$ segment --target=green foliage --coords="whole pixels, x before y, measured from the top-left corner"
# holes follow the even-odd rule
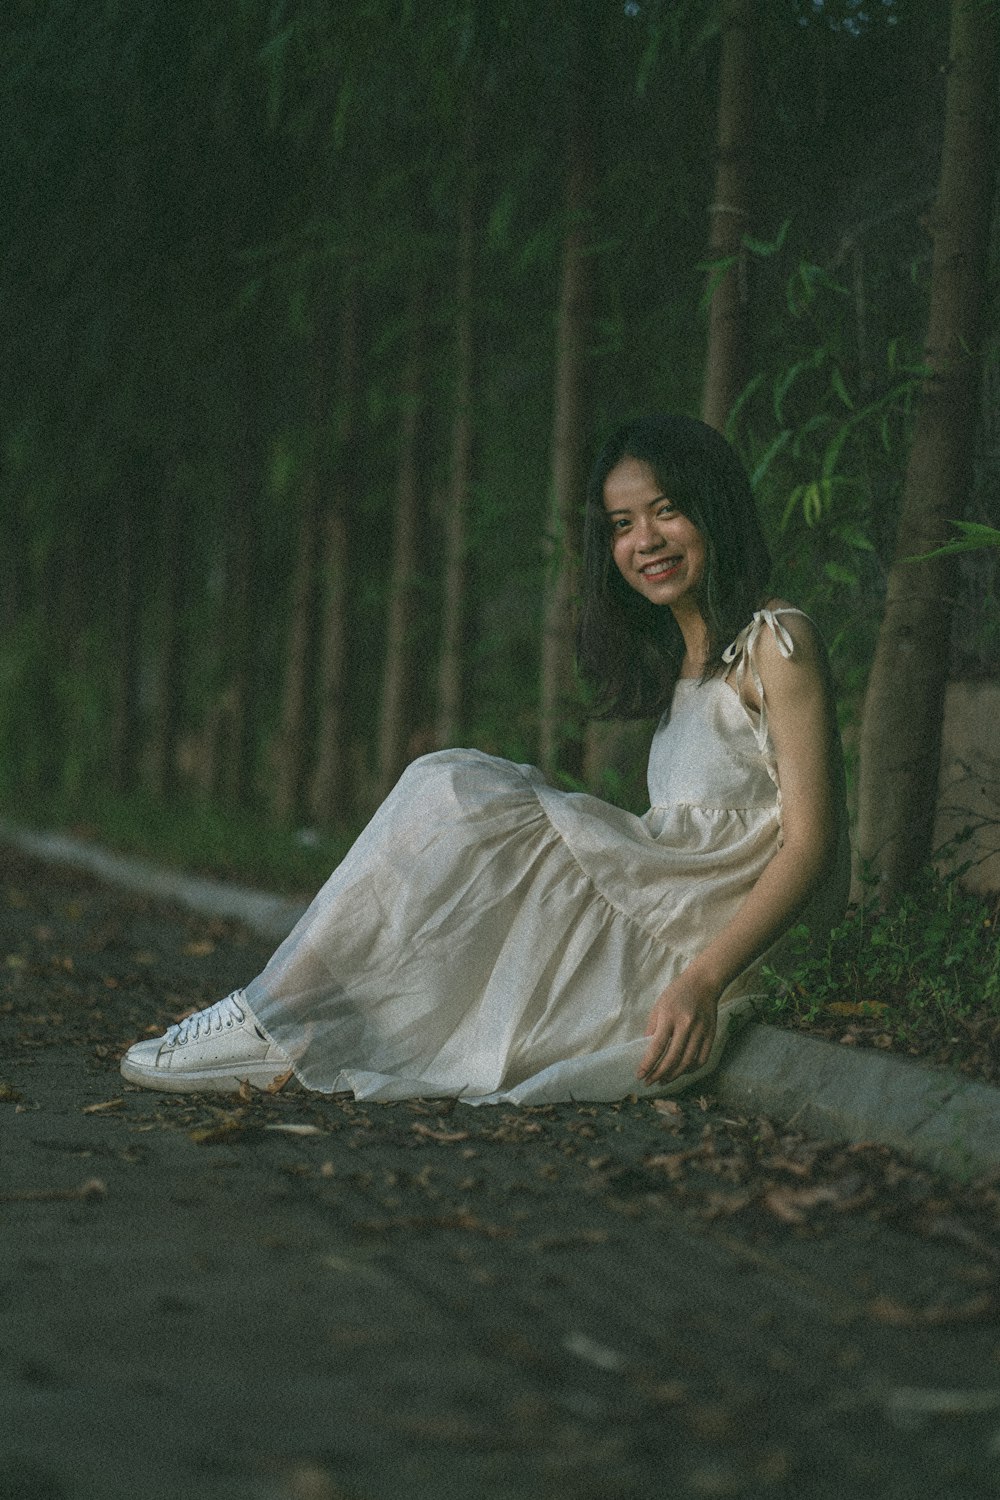
[[[905,560],[909,562],[918,562],[941,556],[987,549],[1000,549],[1000,529],[972,521],[953,520],[950,524],[960,533],[958,537],[929,552]]]
[[[905,1043],[947,1033],[958,1021],[1000,1014],[1000,953],[996,903],[961,888],[955,875],[943,877],[928,869],[909,893],[883,911],[872,899],[852,908],[821,949],[812,949],[807,928],[794,929],[780,972],[765,970],[771,989],[765,1016],[815,1023],[826,1014],[878,1019],[882,1029]]]
[[[897,328],[881,348],[878,366],[873,363],[859,319],[863,316],[849,287],[804,250],[799,237],[788,234],[787,223],[754,259],[769,276],[773,297],[782,294],[786,316],[775,323],[769,345],[774,353],[742,394],[729,420],[728,435],[742,451],[775,554],[775,592],[789,597],[815,617],[828,638],[845,726],[858,716],[881,607],[892,542],[893,522],[911,434],[914,403],[923,370],[902,352],[917,343]],[[920,308],[903,302],[897,311],[904,328],[919,326]]]
[[[161,737],[170,638],[184,642],[175,742],[181,800],[221,783],[245,707],[251,724],[242,794],[257,814],[270,782],[288,648],[296,538],[310,497],[347,485],[348,761],[360,786],[374,755],[389,578],[407,286],[415,267],[424,271],[430,370],[423,395],[419,482],[429,503],[420,569],[421,629],[429,646],[420,681],[433,684],[441,554],[433,499],[445,491],[453,388],[454,263],[469,114],[477,110],[473,458],[466,519],[469,573],[463,740],[525,760],[535,755],[543,519],[551,448],[551,389],[564,178],[567,59],[573,9],[454,0],[428,8],[376,0],[224,0],[147,8],[56,3],[5,12],[0,69],[16,126],[0,169],[7,209],[0,295],[16,311],[0,380],[0,478],[9,526],[0,563],[0,796],[43,795],[72,813],[112,779],[128,688],[135,714],[134,780],[149,782]],[[920,363],[926,273],[920,230],[901,234],[865,175],[874,156],[891,174],[911,152],[872,150],[893,125],[931,115],[921,0],[895,0],[899,46],[878,10],[862,25],[858,5],[761,7],[758,210],[743,245],[757,330],[756,370],[733,419],[776,548],[776,585],[825,623],[846,704],[863,686]],[[704,340],[696,319],[714,168],[719,6],[646,2],[586,10],[596,194],[586,236],[596,283],[586,444],[639,410],[698,410]],[[341,306],[348,286],[359,288],[357,430],[346,454],[337,420]],[[627,765],[600,784],[613,801],[637,802],[641,766]]]
[[[147,858],[161,864],[266,890],[312,896],[343,856],[359,829],[349,828],[332,835],[314,831],[276,828],[244,811],[227,811],[207,801],[184,800],[169,807],[143,792],[124,797],[94,789],[74,795],[31,800],[4,809],[4,814],[22,824],[44,829],[58,827],[94,840],[120,853]]]

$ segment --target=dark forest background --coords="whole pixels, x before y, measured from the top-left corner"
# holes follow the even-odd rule
[[[223,827],[249,876],[266,836],[318,844],[323,858],[367,816],[412,755],[456,742],[542,763],[554,777],[642,806],[643,731],[591,727],[567,657],[583,479],[603,435],[628,416],[654,409],[715,413],[748,463],[776,559],[775,589],[811,611],[827,634],[853,766],[890,575],[901,553],[900,505],[928,381],[928,335],[949,82],[957,77],[955,9],[972,55],[995,45],[996,9],[977,0],[582,0],[572,3],[484,0],[214,0],[137,7],[113,0],[9,0],[0,23],[5,145],[0,161],[5,244],[0,276],[6,354],[0,369],[0,812],[104,828],[172,820],[196,863]],[[944,516],[997,526],[1000,438],[994,130],[977,174],[993,227],[980,277],[976,337],[957,336],[974,373],[967,476]],[[1000,655],[995,548],[983,547],[931,586],[948,678],[995,676]],[[720,160],[717,131],[727,109],[739,139]],[[913,550],[951,535],[940,517]],[[728,354],[713,322],[728,307]]]

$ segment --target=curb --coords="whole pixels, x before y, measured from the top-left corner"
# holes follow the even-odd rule
[[[819,1138],[877,1143],[905,1153],[921,1164],[965,1180],[1000,1171],[1000,1089],[968,1079],[959,1073],[872,1050],[848,1047],[760,1023],[750,1023],[732,1044],[711,1084],[722,1104],[739,1112],[769,1115]]]
[[[262,936],[277,943],[285,937],[306,909],[306,905],[269,893],[167,870],[139,857],[116,854],[69,835],[53,832],[38,832],[0,821],[0,840],[33,857],[98,876],[103,882],[138,894],[169,901],[207,916],[236,920]]]
[[[889,1054],[851,1048],[760,1023],[749,1023],[731,1043],[712,1081],[712,1090],[728,1109],[767,1115],[821,1138],[876,1143],[907,1153],[916,1162],[964,1180],[1000,1171],[1000,1090],[947,1069],[934,1068]],[[284,938],[306,908],[302,903],[210,879],[169,871],[143,859],[112,853],[67,834],[31,831],[0,821],[0,840],[41,861],[84,871],[132,893],[172,902],[204,915],[233,919],[275,943]]]

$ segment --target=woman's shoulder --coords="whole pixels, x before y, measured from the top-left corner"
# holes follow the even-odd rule
[[[825,683],[828,677],[826,650],[818,628],[810,616],[786,599],[775,596],[764,602],[722,657],[730,666],[730,681],[751,708],[759,710],[763,696],[772,697],[775,692],[794,695],[813,684]]]
[[[762,672],[766,683],[776,675],[793,679],[818,673],[824,680],[828,672],[827,652],[819,627],[805,611],[787,600],[776,597],[767,601],[756,617],[761,623],[755,644],[758,670]]]
[[[804,611],[784,598],[771,597],[758,608],[723,654],[723,659],[730,663],[742,657],[756,657],[762,654],[789,659],[798,651],[808,653],[817,648],[822,652],[822,639],[816,623]]]
[[[783,644],[789,639],[792,645],[792,652],[780,654],[793,654],[796,649],[824,651],[822,635],[816,623],[808,613],[784,598],[775,597],[768,600],[755,617],[770,626],[770,630],[760,630],[761,640],[769,638]]]

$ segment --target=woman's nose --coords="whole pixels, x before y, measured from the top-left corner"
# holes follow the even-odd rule
[[[640,551],[656,550],[662,543],[662,539],[649,519],[645,518],[637,523],[636,529],[638,546]]]

